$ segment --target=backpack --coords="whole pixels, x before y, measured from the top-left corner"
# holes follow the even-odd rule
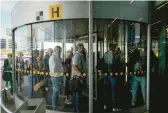
[[[70,80],[69,85],[70,83],[70,91],[73,92],[81,92],[85,89],[86,85],[86,80],[81,77],[75,77],[75,76]],[[81,55],[79,53],[75,53],[73,56],[74,58],[75,54],[77,54]],[[81,63],[82,63],[82,60],[80,55]],[[83,63],[82,65],[82,71],[83,69]]]
[[[9,62],[6,58],[4,61],[4,66],[2,67],[4,67],[2,71],[2,78],[4,81],[8,81],[9,76],[8,78],[8,72],[4,72],[9,70],[8,69]]]

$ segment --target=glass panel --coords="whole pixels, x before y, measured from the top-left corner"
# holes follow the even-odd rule
[[[129,51],[128,55],[129,59],[128,60],[128,68],[129,80],[127,80],[131,83],[132,87],[132,105],[139,104],[139,105],[143,105],[146,101],[146,81],[147,57],[147,25],[145,24],[139,23],[135,23],[129,22],[128,25],[128,53]],[[138,84],[138,83],[140,83],[140,88]],[[141,94],[140,92],[142,92],[142,96]],[[140,89],[141,86],[141,91]]]
[[[146,59],[147,61],[146,54],[146,49],[147,29],[147,25],[145,24],[128,22],[114,19],[110,20],[106,20],[94,19],[99,22],[98,31],[98,53],[105,53],[99,58],[104,58],[104,66],[102,59],[98,59],[97,68],[101,68],[99,69],[98,70],[98,75],[102,75],[98,77],[98,86],[96,87],[99,87],[97,91],[98,97],[97,97],[100,102],[104,101],[105,99],[105,103],[101,103],[102,106],[104,105],[105,109],[111,111],[111,107],[112,101],[113,103],[113,107],[116,105],[116,107],[123,109],[127,109],[131,108],[131,104],[127,101],[135,100],[135,96],[131,98],[128,98],[132,95],[130,91],[134,92],[135,95],[135,87],[138,88],[136,85],[133,89],[131,87],[135,85],[134,82],[134,78],[138,78],[141,75],[145,75],[139,78],[143,80],[143,84],[141,84],[143,93],[144,94],[139,96],[139,92],[140,90],[138,89],[138,93],[136,93],[137,97],[136,99],[137,99],[136,103],[142,105],[146,101],[144,100],[143,102],[143,96],[145,100],[145,90],[146,91],[145,87],[146,83],[145,77],[146,67]],[[140,60],[142,65],[141,66],[142,70],[134,70],[135,64],[135,60],[138,61]],[[110,45],[112,45],[112,51],[110,52],[109,44]],[[112,95],[111,93],[111,89],[110,87],[114,88],[115,87],[116,88],[112,90]],[[136,56],[135,50],[139,55],[140,56]],[[124,100],[125,96],[127,96],[127,100]],[[115,58],[114,62],[112,59],[115,57]],[[102,100],[102,96],[105,98]],[[113,98],[111,102],[111,100],[112,96]],[[118,103],[117,106],[115,103]],[[103,43],[105,44],[100,44]],[[109,56],[112,55],[111,57]]]
[[[54,32],[54,22],[45,22],[47,23],[43,23],[33,24],[32,27],[33,49],[33,55],[32,59],[34,63],[33,64],[33,70],[32,68],[33,73],[31,77],[31,75],[29,76],[30,80],[29,81],[30,83],[33,82],[32,84],[33,93],[31,92],[29,92],[31,96],[28,98],[34,98],[32,97],[39,98],[45,98],[46,102],[47,105],[51,105],[51,100],[52,95],[51,97],[52,90],[51,92],[52,87],[51,78],[50,76],[54,74],[52,72],[50,75],[49,63],[49,59],[55,46],[57,45],[61,47],[62,47],[62,42],[61,40],[57,41],[55,41]]]
[[[72,111],[73,109],[72,104],[72,100],[77,98],[72,96],[74,96],[74,92],[70,88],[70,83],[69,85],[70,80],[75,75],[73,69],[75,67],[72,67],[73,63],[79,62],[81,63],[79,58],[74,61],[73,56],[77,53],[82,52],[80,53],[82,60],[82,64],[77,64],[85,67],[81,71],[81,76],[85,82],[88,74],[87,69],[88,71],[88,63],[86,62],[88,59],[88,36],[84,40],[80,37],[85,35],[88,31],[88,20],[84,19],[79,20],[67,20],[34,24],[33,24],[31,29],[31,26],[25,26],[16,30],[15,32],[15,36],[18,41],[17,46],[16,52],[18,53],[17,60],[17,66],[19,69],[16,74],[23,76],[24,78],[19,81],[25,81],[21,85],[21,89],[17,89],[20,93],[20,94],[26,98],[45,98],[48,110],[54,107],[59,103],[58,108],[64,107],[65,110]],[[79,109],[82,111],[88,111],[89,104],[88,101],[88,88],[86,83],[85,86],[78,98],[82,98],[79,101]],[[83,43],[85,51],[80,51],[79,43]],[[86,106],[83,110],[82,106]],[[23,62],[20,62],[20,59],[23,60]],[[22,57],[21,51],[24,55]],[[25,66],[22,68],[22,64]],[[31,32],[32,29],[32,33]],[[31,35],[32,34],[32,38]]]
[[[32,57],[31,54],[31,26],[23,26],[25,27],[18,28],[15,32],[15,39],[17,47],[15,50],[16,59],[15,64],[16,62],[16,68],[17,70],[15,74],[16,74],[16,85],[17,91],[21,92],[23,94],[27,94],[28,89],[28,79],[27,75],[30,75],[28,74],[29,72],[29,67],[28,62],[31,57]],[[25,96],[27,99],[27,95]]]

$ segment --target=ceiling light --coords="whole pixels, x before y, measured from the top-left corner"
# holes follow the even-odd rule
[[[168,5],[168,2],[166,2],[166,3],[157,8],[156,10],[160,9],[166,5],[167,3]]]
[[[132,3],[134,1],[132,0],[129,2]]]
[[[117,17],[111,22],[114,23],[116,21]]]
[[[139,21],[143,19],[144,18],[142,17],[137,20]]]
[[[154,25],[163,21],[161,20],[159,21],[158,21],[154,23],[150,24],[153,25]]]

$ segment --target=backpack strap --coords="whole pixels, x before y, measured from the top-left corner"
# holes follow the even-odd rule
[[[83,61],[80,54],[79,53],[75,53],[73,56],[73,57],[77,54],[79,54],[81,62],[82,70],[83,72],[84,70],[83,65]]]

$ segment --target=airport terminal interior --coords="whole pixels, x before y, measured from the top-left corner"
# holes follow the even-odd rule
[[[7,59],[0,59],[4,61],[2,75],[5,87],[1,89],[1,113],[82,113],[114,113],[166,113],[167,109],[165,105],[167,96],[166,89],[166,83],[168,71],[168,1],[135,1],[132,0],[128,1],[18,1],[12,11],[12,48],[11,53],[6,53]]]

